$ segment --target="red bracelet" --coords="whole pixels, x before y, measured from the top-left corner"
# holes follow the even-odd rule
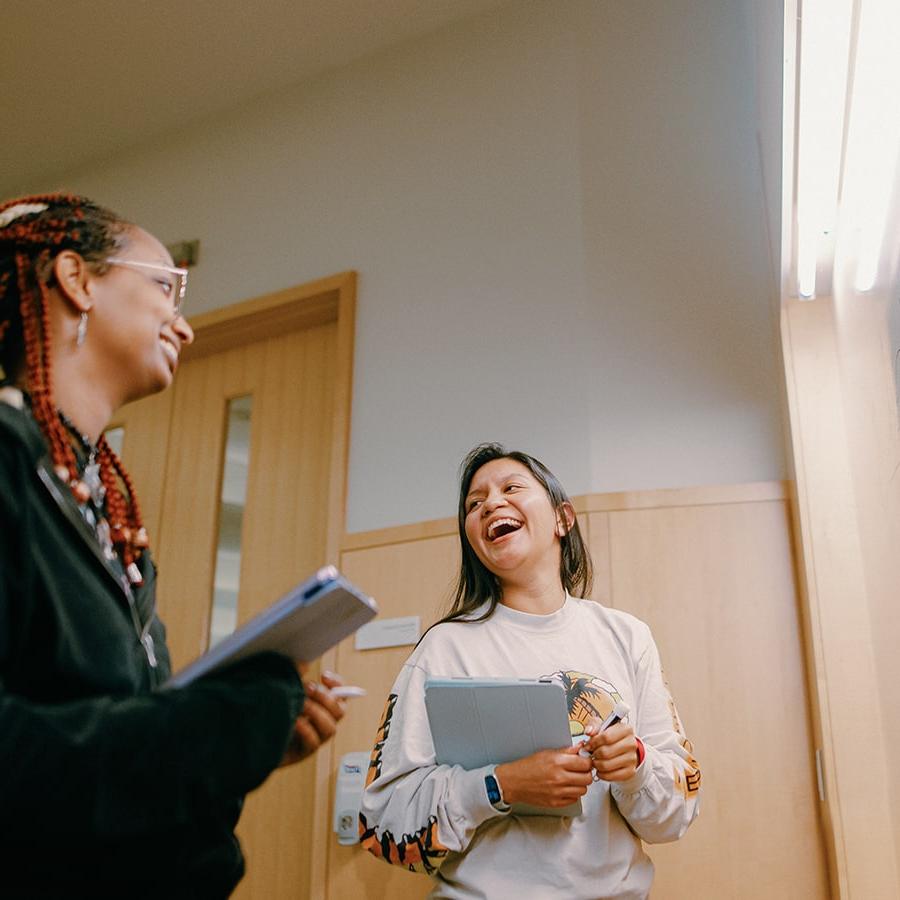
[[[640,738],[635,737],[636,743],[636,749],[638,760],[636,768],[640,766],[643,762],[645,758],[646,753],[644,745]]]

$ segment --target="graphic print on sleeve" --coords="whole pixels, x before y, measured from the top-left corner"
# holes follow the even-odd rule
[[[413,835],[406,835],[398,842],[390,831],[384,830],[379,838],[374,827],[369,828],[365,815],[360,813],[360,842],[363,848],[392,865],[400,865],[413,872],[423,872],[432,876],[441,865],[448,852],[437,838],[437,816],[430,816],[427,824]]]
[[[391,719],[399,695],[393,693],[388,696],[380,725],[376,733],[376,738],[369,765],[366,781],[366,787],[381,774],[381,765],[383,749],[389,733]]]
[[[687,738],[671,693],[665,673],[661,671],[664,686],[668,694],[668,704],[674,731],[678,735],[681,746],[685,752],[686,767],[683,774],[676,769],[674,775],[676,786],[686,798],[699,792],[702,778],[699,766],[693,755],[693,746]]]
[[[449,851],[438,840],[437,816],[431,815],[424,826],[413,834],[404,834],[399,842],[390,831],[384,830],[379,837],[374,827],[370,827],[364,813],[359,814],[359,832],[361,846],[375,856],[393,865],[401,865],[413,872],[424,872],[431,875],[438,869]],[[393,693],[388,696],[381,723],[376,734],[376,739],[369,765],[366,784],[370,784],[381,775],[383,749],[389,735],[392,716],[399,696]]]

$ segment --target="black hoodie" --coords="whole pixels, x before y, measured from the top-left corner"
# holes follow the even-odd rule
[[[67,487],[55,477],[42,436],[26,404],[16,409],[17,393],[7,388],[0,406],[0,896],[7,898],[226,898],[244,873],[243,856],[233,831],[245,793],[259,785],[280,762],[303,702],[303,685],[289,660],[270,654],[257,656],[177,691],[156,689],[170,674],[164,628],[154,612],[155,568],[146,550],[139,563],[145,583],[131,592],[116,560],[108,561]],[[153,637],[152,653],[140,642],[141,630]]]

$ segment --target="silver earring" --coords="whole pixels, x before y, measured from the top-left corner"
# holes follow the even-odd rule
[[[87,332],[88,316],[87,312],[82,312],[80,316],[80,320],[77,327],[76,338],[76,346],[81,347],[85,341]]]

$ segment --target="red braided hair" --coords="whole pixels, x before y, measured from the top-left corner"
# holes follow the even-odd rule
[[[18,380],[30,394],[32,413],[48,444],[57,475],[67,483],[78,501],[86,500],[86,488],[80,480],[71,436],[60,418],[54,399],[49,316],[49,289],[53,283],[52,260],[60,251],[71,248],[99,270],[105,258],[120,246],[123,234],[130,224],[112,212],[82,197],[64,194],[46,194],[14,199],[0,204],[0,362],[6,380]],[[97,446],[101,481],[106,490],[106,512],[113,543],[126,570],[138,559],[147,543],[134,483],[103,436]]]

